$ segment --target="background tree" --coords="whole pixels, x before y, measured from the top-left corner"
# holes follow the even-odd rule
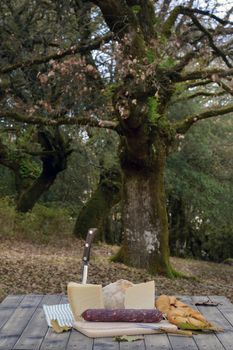
[[[168,225],[164,184],[164,172],[167,156],[176,149],[177,143],[193,124],[201,120],[230,113],[233,109],[230,99],[232,92],[230,79],[232,75],[231,42],[232,24],[230,20],[231,9],[222,16],[218,17],[218,1],[214,2],[202,8],[198,7],[195,1],[180,1],[179,3],[165,0],[156,2],[135,0],[131,1],[94,0],[75,3],[71,1],[62,2],[30,3],[32,7],[39,5],[44,32],[51,34],[48,29],[54,23],[58,28],[59,39],[53,30],[49,42],[55,42],[59,49],[54,49],[46,43],[46,50],[38,56],[37,52],[40,47],[21,50],[21,56],[17,57],[12,53],[11,61],[3,59],[1,72],[6,78],[4,97],[1,104],[1,117],[15,119],[22,122],[50,125],[58,125],[63,124],[107,128],[118,133],[120,140],[119,156],[123,179],[123,217],[124,237],[122,247],[118,257],[121,261],[137,267],[146,267],[151,273],[162,272],[173,275],[169,260]],[[169,106],[177,98],[194,98],[186,94],[208,95],[225,94],[228,98],[216,103],[212,98],[203,110],[193,115],[187,115],[178,121],[169,114]],[[9,79],[25,73],[31,75],[37,91],[41,91],[40,98],[36,93],[29,101],[7,88]],[[5,10],[4,17],[10,13],[14,17],[28,16],[30,7],[27,0],[22,7],[17,6],[17,15],[10,9]],[[82,13],[89,13],[88,29],[93,35],[87,35],[84,40],[80,29],[84,24],[79,20]],[[52,21],[48,24],[47,17],[51,14]],[[89,64],[90,52],[94,62]],[[41,11],[41,6],[46,7],[49,11]],[[39,21],[33,21],[41,26],[41,17]],[[8,4],[4,2],[4,7],[9,8]],[[10,40],[5,32],[6,37],[4,41]]]
[[[32,209],[41,196],[47,191],[54,182],[58,174],[67,167],[67,157],[71,154],[70,141],[65,139],[58,127],[43,128],[41,127],[37,130],[28,130],[18,131],[18,135],[11,127],[8,142],[0,141],[0,163],[12,171],[15,179],[15,188],[17,193],[16,198],[16,209],[20,212],[26,212]],[[30,142],[30,137],[34,138],[34,143]],[[30,149],[30,146],[35,149]]]
[[[232,207],[233,203],[232,198],[232,131],[233,129],[232,118],[226,117],[224,121],[217,117],[212,121],[206,121],[194,127],[181,142],[180,147],[178,152],[168,158],[166,178],[169,205],[170,221],[170,241],[171,253],[175,255],[190,256],[218,261],[222,261],[227,258],[232,256]]]
[[[79,213],[74,229],[74,234],[80,237],[85,238],[87,232],[90,227],[98,227],[98,237],[95,239],[110,243],[114,243],[114,240],[109,229],[109,216],[110,216],[112,207],[120,201],[121,197],[121,174],[118,167],[113,167],[108,169],[104,169],[100,174],[99,184],[98,184],[97,188],[93,193],[91,198],[86,205],[83,206]]]

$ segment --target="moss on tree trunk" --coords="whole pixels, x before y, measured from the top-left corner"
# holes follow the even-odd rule
[[[133,166],[129,159],[124,161],[123,166],[123,192],[122,196],[123,204],[123,225],[124,229],[122,246],[117,254],[112,261],[118,261],[137,268],[146,268],[151,274],[160,273],[172,276],[173,272],[169,262],[169,236],[164,183],[164,170],[166,158],[166,150],[160,145],[155,156],[153,161],[149,167],[137,166]]]
[[[111,234],[109,228],[109,224],[108,220],[112,207],[119,202],[120,198],[121,180],[121,175],[118,169],[114,168],[105,171],[101,174],[99,183],[97,188],[90,199],[87,203],[81,210],[78,216],[74,229],[73,234],[78,237],[85,238],[88,230],[90,227],[94,227],[98,228],[98,233],[97,240],[104,241],[112,243]]]

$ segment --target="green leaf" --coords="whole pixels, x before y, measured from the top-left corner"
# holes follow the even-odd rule
[[[138,14],[141,10],[141,6],[139,5],[135,5],[131,7],[132,11],[136,14]]]
[[[59,334],[60,333],[65,332],[63,331],[68,331],[72,328],[71,327],[64,325],[65,326],[60,326],[57,320],[56,319],[52,319],[54,320],[51,320],[51,325],[54,331]]]
[[[137,336],[124,335],[122,336],[116,336],[115,339],[116,341],[121,342],[131,342],[144,339],[144,336],[139,335]]]

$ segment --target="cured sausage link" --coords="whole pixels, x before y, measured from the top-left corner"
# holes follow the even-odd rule
[[[82,317],[87,321],[100,322],[136,322],[151,323],[155,323],[159,322],[163,319],[163,315],[159,310],[155,309],[98,309],[87,309],[82,313]]]

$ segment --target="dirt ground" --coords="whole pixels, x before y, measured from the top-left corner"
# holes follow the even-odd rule
[[[80,281],[81,258],[83,251],[83,246],[84,242],[69,238],[62,241],[50,243],[49,245],[38,245],[27,242],[3,240],[0,241],[0,301],[9,294],[34,293],[66,293],[66,286],[69,281]],[[233,303],[233,266],[189,259],[171,258],[171,263],[175,269],[190,276],[194,276],[196,279],[187,279],[181,278],[171,279],[161,276],[151,276],[143,270],[130,268],[122,264],[114,263],[109,261],[110,256],[119,248],[113,246],[102,245],[94,245],[91,254],[91,259],[88,278],[88,283],[99,283],[104,285],[122,278],[127,279],[136,283],[154,279],[156,287],[156,294],[197,295],[223,295],[229,298]]]

